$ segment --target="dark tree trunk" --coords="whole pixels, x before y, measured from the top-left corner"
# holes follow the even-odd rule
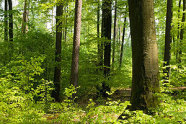
[[[12,42],[13,40],[13,18],[12,5],[12,0],[8,0],[9,6],[9,41]],[[11,42],[11,49],[13,47]]]
[[[131,107],[132,110],[136,110],[138,109],[143,110],[147,110],[151,107],[155,107],[157,105],[158,101],[156,97],[155,98],[155,93],[159,91],[159,85],[158,74],[159,70],[158,63],[158,52],[156,40],[155,24],[153,0],[128,0],[129,7],[130,27],[131,32],[132,48],[132,81],[131,102],[132,106]]]
[[[169,78],[170,66],[169,68],[170,63],[171,53],[170,54],[171,46],[172,39],[171,35],[171,31],[172,15],[172,10],[173,4],[172,0],[167,0],[167,9],[166,20],[166,24],[165,39],[165,44],[164,59],[164,63],[165,61],[164,66],[167,68],[163,70],[165,71],[163,72],[167,75],[164,77],[167,81]]]
[[[178,21],[178,28],[177,41],[177,46],[179,49],[178,44],[180,42],[178,42],[180,38],[180,23]],[[179,15],[180,15],[181,1],[182,0],[179,0],[179,5],[178,12],[178,19],[181,17]],[[178,58],[178,51],[180,51],[176,49],[175,53],[176,51],[175,55],[176,53],[176,61],[177,63],[179,59]]]
[[[183,0],[183,10],[182,23],[180,34],[180,44],[179,55],[178,62],[181,63],[182,50],[183,42],[184,26],[183,26],[185,22],[185,12],[184,14],[185,10],[186,4],[185,0]]]
[[[80,40],[81,23],[81,14],[82,4],[82,0],[76,0],[75,9],[75,13],[74,28],[74,32],[73,47],[72,59],[71,72],[71,84],[73,84],[76,88],[78,85],[78,70],[79,56]]]
[[[112,13],[111,3],[112,5],[112,0],[103,0],[102,7],[102,37],[105,38],[104,45],[104,74],[106,78],[109,75],[110,71],[110,67],[111,51],[111,28],[112,16],[110,15],[112,15],[111,11]]]
[[[115,9],[114,22],[114,29],[113,42],[113,46],[112,59],[112,66],[114,70],[115,55],[115,49],[116,35],[117,31],[116,30],[117,16],[117,0],[115,0]]]
[[[28,21],[28,7],[27,9],[28,5],[28,1],[26,0],[24,2],[24,10],[23,15],[22,28],[22,33],[27,33],[28,29],[28,23],[27,25]]]
[[[60,90],[61,74],[61,49],[62,33],[62,20],[61,22],[60,18],[63,14],[63,7],[62,3],[58,3],[60,4],[57,4],[56,9],[56,44],[55,57],[55,61],[56,65],[55,63],[54,76],[54,86],[55,88],[52,93],[52,97],[55,98],[56,103],[57,102],[60,102]]]
[[[8,19],[7,21],[8,13],[7,14],[8,6],[8,1],[7,0],[3,1],[5,2],[4,6],[5,4],[4,9],[5,7],[4,13],[5,11],[4,16],[4,27],[5,25],[4,30],[4,41],[8,41]]]
[[[120,60],[119,69],[121,69],[122,62],[123,58],[123,54],[124,44],[125,33],[126,23],[126,16],[124,20],[123,34],[121,47]]]

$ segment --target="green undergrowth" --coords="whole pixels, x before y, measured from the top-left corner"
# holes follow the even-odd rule
[[[174,97],[167,94],[158,94],[161,102],[159,106],[155,109],[151,110],[152,114],[146,114],[139,110],[133,111],[126,110],[126,107],[131,103],[128,101],[122,102],[118,101],[114,101],[107,99],[104,105],[100,103],[100,104],[90,99],[86,107],[82,107],[75,102],[75,98],[71,96],[76,92],[75,87],[71,86],[65,89],[65,93],[64,93],[66,97],[63,102],[59,103],[55,103],[51,101],[47,103],[43,100],[36,103],[33,99],[31,94],[26,94],[21,91],[18,87],[3,87],[1,82],[0,105],[0,123],[4,123],[11,124],[13,123],[18,124],[18,123],[23,124],[42,124],[40,123],[46,124],[59,123],[63,124],[72,123],[80,123],[85,124],[89,123],[91,124],[96,123],[100,124],[105,123],[115,123],[113,124],[125,123],[154,124],[164,124],[171,123],[173,124],[180,123],[184,124],[186,115],[186,105],[184,99],[175,99]],[[118,118],[122,113],[126,114],[130,116],[127,120],[118,120]],[[5,80],[2,82],[7,83]],[[3,93],[2,91],[7,91]]]
[[[24,58],[23,56],[20,56],[6,65],[1,65],[0,72],[0,123],[5,124],[54,124],[52,123],[67,124],[75,123],[82,124],[93,124],[112,123],[117,124],[121,123],[142,124],[174,124],[178,123],[184,124],[186,120],[186,112],[185,95],[185,91],[181,91],[175,92],[170,89],[175,86],[172,80],[168,83],[165,84],[161,83],[161,93],[157,94],[160,101],[160,105],[155,109],[149,111],[150,114],[146,114],[142,111],[139,110],[135,111],[130,111],[126,109],[130,102],[123,100],[124,96],[121,94],[117,94],[113,91],[121,90],[125,90],[125,86],[119,86],[110,83],[112,92],[108,94],[115,97],[114,98],[108,98],[106,99],[98,96],[95,98],[92,96],[96,96],[96,89],[97,88],[93,87],[88,90],[84,87],[79,86],[76,90],[73,86],[69,86],[68,88],[64,88],[63,97],[63,101],[60,103],[55,103],[53,99],[50,95],[53,88],[53,83],[45,79],[41,78],[45,70],[42,67],[42,63],[45,59],[45,56],[36,57],[32,57],[29,59]],[[176,74],[172,75],[171,79],[175,79],[175,76],[179,77],[180,81],[179,84],[183,83],[184,79],[183,72],[179,69],[183,69],[185,68],[174,68],[171,70],[176,69],[180,72],[180,75]],[[129,118],[122,120],[118,120],[118,118],[122,113],[125,115],[129,115]],[[82,94],[86,92],[80,92],[83,89],[89,91],[88,94]],[[72,98],[73,94],[77,94],[77,97],[73,97]],[[113,99],[116,97],[120,99]],[[118,95],[122,96],[123,97],[118,97]],[[116,79],[110,79],[113,81]],[[75,93],[77,91],[80,93]]]

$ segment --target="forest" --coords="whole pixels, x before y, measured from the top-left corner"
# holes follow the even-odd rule
[[[122,123],[127,124],[184,124],[186,121],[186,33],[185,9],[186,5],[186,0],[0,0],[0,106],[0,124],[97,124],[118,124]]]

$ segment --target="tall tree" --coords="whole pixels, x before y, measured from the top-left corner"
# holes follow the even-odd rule
[[[166,68],[164,71],[164,72],[166,75],[166,79],[169,79],[169,73],[170,67],[168,67],[170,64],[171,52],[170,54],[171,46],[172,39],[171,35],[171,31],[172,15],[172,10],[173,4],[172,0],[167,0],[167,8],[166,19],[166,23],[165,38],[165,43],[164,58],[164,63],[165,61],[164,65]]]
[[[55,88],[52,93],[52,97],[55,98],[56,103],[57,102],[60,102],[60,90],[61,74],[61,49],[62,33],[62,23],[61,18],[63,14],[63,3],[59,0],[56,7],[56,43],[55,58],[56,66],[55,64],[54,75],[54,86]]]
[[[111,3],[112,5],[112,0],[103,0],[102,3],[102,34],[101,34],[104,39],[105,37],[104,46],[104,74],[106,78],[109,75],[110,71],[110,67],[111,51],[111,28],[112,16],[110,15],[112,15],[111,11],[112,13]]]
[[[185,19],[185,12],[186,4],[185,0],[183,0],[183,9],[182,22],[180,34],[180,46],[181,48],[183,44],[184,27]],[[179,59],[178,61],[180,64],[181,60],[182,50],[180,47],[179,53]]]
[[[97,32],[98,46],[98,65],[101,66],[102,69],[103,63],[103,44],[101,39],[100,41],[100,0],[97,0],[98,5],[97,6]]]
[[[117,0],[115,0],[115,9],[114,22],[114,29],[113,42],[113,46],[112,59],[112,66],[114,70],[115,55],[115,48],[116,36],[117,30],[116,30],[117,16]]]
[[[124,46],[125,36],[126,22],[126,16],[124,19],[123,34],[121,48],[120,59],[119,68],[121,69],[122,62],[123,58],[123,52]]]
[[[67,27],[68,22],[67,24],[68,20],[68,4],[65,8],[65,14],[66,12],[65,17],[65,27],[64,31],[65,29],[64,34],[64,40],[66,43],[67,39],[67,29],[68,25]]]
[[[82,0],[76,0],[75,7],[75,13],[74,28],[73,46],[72,58],[71,71],[71,84],[75,85],[73,86],[78,86],[78,70],[79,56],[80,40],[81,23],[81,16],[82,4]]]
[[[178,21],[178,28],[177,41],[177,45],[178,47],[178,43],[180,38],[180,23]],[[179,4],[177,5],[179,5],[178,10],[178,20],[180,17],[180,12],[181,4],[181,0],[179,0]],[[178,54],[179,50],[178,48],[175,52],[176,56],[176,62],[180,61],[179,60],[178,56],[179,52]],[[174,36],[173,38],[173,43],[174,41]]]
[[[8,1],[6,0],[3,2],[5,3],[4,6],[5,10],[3,11],[5,12],[4,15],[4,41],[8,41],[8,19],[7,21],[8,13],[7,14],[8,6]]]
[[[8,0],[9,10],[9,41],[12,42],[13,40],[13,17],[12,4],[12,0]],[[11,47],[12,49],[12,44]]]
[[[131,102],[132,106],[131,107],[132,110],[136,110],[138,109],[143,110],[147,110],[151,107],[155,107],[158,103],[156,98],[154,94],[159,91],[159,85],[158,74],[159,70],[158,63],[158,52],[156,40],[155,24],[153,0],[128,0],[129,7],[130,27],[131,32],[132,48],[132,81]]]
[[[28,29],[28,23],[27,25],[28,21],[28,1],[26,0],[24,2],[24,7],[23,16],[22,27],[22,31],[23,33],[27,33]]]

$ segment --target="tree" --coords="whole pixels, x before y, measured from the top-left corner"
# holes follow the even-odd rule
[[[112,12],[111,14],[112,10],[111,6],[112,4],[112,0],[103,0],[102,3],[102,21],[101,36],[103,40],[104,38],[104,42],[101,42],[101,49],[102,48],[103,48],[102,46],[104,46],[104,74],[105,79],[107,79],[110,73],[110,67],[111,51],[111,28],[112,16]],[[100,92],[103,97],[107,97],[109,95],[105,92],[110,91],[110,87],[107,85],[106,84],[105,80],[103,83],[102,81],[102,88],[98,88]]]
[[[101,66],[102,69],[103,63],[103,44],[101,39],[100,41],[100,0],[96,1],[98,2],[98,3],[97,7],[98,5],[97,10],[97,32],[98,46],[98,65]]]
[[[180,46],[181,46],[184,44],[182,43],[183,41],[184,27],[185,19],[185,10],[186,4],[185,0],[183,0],[183,10],[182,23],[180,34]],[[180,47],[179,54],[179,58],[178,62],[181,63],[181,60],[182,50]]]
[[[159,72],[158,61],[158,51],[156,42],[156,38],[154,12],[153,0],[128,0],[129,7],[130,27],[131,32],[132,48],[132,81],[131,102],[131,109],[134,110],[140,109],[141,110],[147,110],[151,107],[155,107],[157,105],[158,101],[156,98],[154,94],[159,91],[158,70]]]
[[[79,56],[80,40],[81,23],[81,14],[82,4],[82,0],[76,0],[75,7],[75,13],[74,28],[73,46],[72,58],[71,71],[71,85],[72,83],[75,87],[78,86],[78,70]]]
[[[67,39],[67,27],[68,15],[68,4],[65,8],[65,14],[66,12],[65,16],[66,14],[65,19],[65,23],[64,36],[64,40],[66,43]]]
[[[119,68],[121,69],[122,62],[123,58],[123,51],[124,47],[125,35],[126,22],[126,18],[125,16],[124,21],[123,34],[121,48],[120,59]]]
[[[28,23],[27,25],[28,21],[28,9],[27,11],[28,1],[26,0],[24,2],[24,9],[23,16],[22,27],[22,31],[23,33],[27,33],[28,29]]]
[[[56,102],[60,102],[60,90],[61,74],[61,49],[62,33],[62,23],[61,18],[63,14],[63,4],[60,2],[58,2],[56,8],[56,43],[55,58],[56,66],[55,64],[54,75],[54,86],[55,88],[52,93],[52,97],[56,99],[55,100]]]
[[[178,41],[180,38],[180,23],[178,21],[178,30],[177,39],[177,43],[178,45]],[[177,5],[179,5],[178,10],[178,20],[180,17],[180,12],[181,4],[181,0],[179,0],[179,4]],[[176,56],[176,62],[180,61],[179,60],[178,55],[179,50],[178,48],[175,52]],[[173,38],[173,43],[174,41],[174,36]]]
[[[170,64],[170,60],[171,54],[170,49],[171,51],[171,44],[172,40],[171,31],[172,15],[172,9],[173,5],[172,0],[167,0],[167,9],[166,20],[166,24],[165,39],[165,44],[164,59],[164,65],[166,68],[164,71],[165,75],[166,73],[166,78],[168,81],[169,77],[169,73],[170,67],[168,67]]]
[[[9,41],[12,42],[13,40],[13,17],[12,4],[12,0],[8,0],[9,10]],[[11,44],[11,48],[12,50],[12,46]]]
[[[116,30],[117,16],[117,0],[115,0],[115,9],[114,22],[114,29],[113,42],[113,49],[112,60],[112,64],[114,70],[114,68],[115,54],[115,48],[116,36],[116,32],[117,34]]]
[[[112,10],[112,7],[111,9],[112,1],[113,0],[103,0],[102,7],[102,34],[101,34],[104,39],[105,37],[104,46],[104,74],[106,78],[109,75],[110,71],[110,67],[111,51],[111,29],[112,15],[111,17],[112,13],[111,14]]]
[[[8,4],[7,5],[8,1],[6,0],[4,1],[5,5],[4,3],[5,7],[4,5],[5,10],[3,11],[5,11],[4,16],[4,27],[5,25],[4,30],[4,41],[8,41],[8,23],[7,16]]]

